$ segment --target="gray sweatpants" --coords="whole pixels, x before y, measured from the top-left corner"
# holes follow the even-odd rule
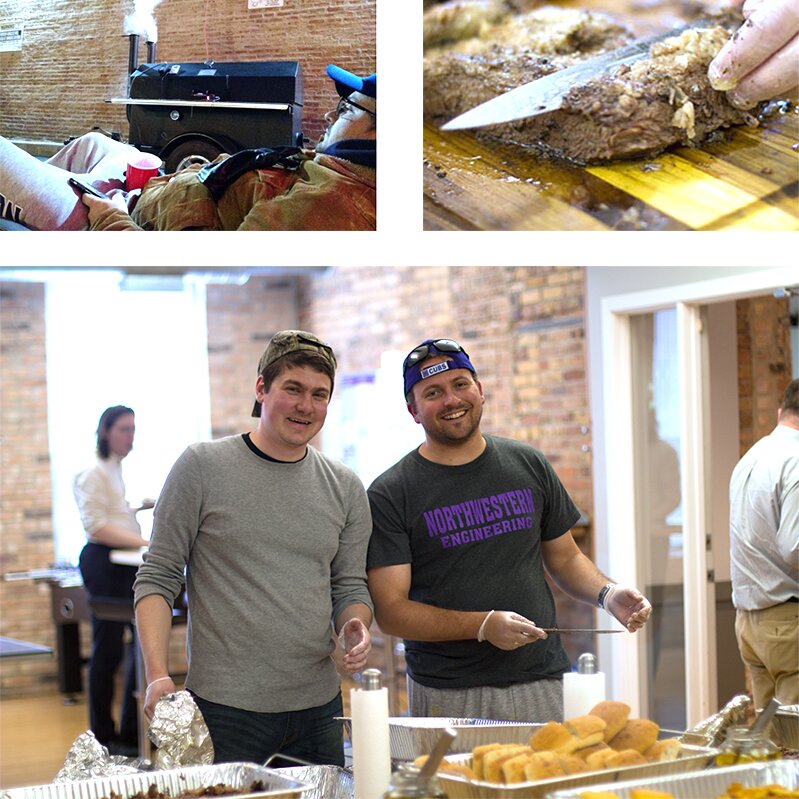
[[[421,685],[407,676],[409,707],[409,715],[415,717],[473,718],[543,723],[551,720],[563,721],[563,684],[561,679],[544,679],[502,687],[487,686],[461,689],[438,689]]]
[[[124,188],[124,173],[130,156],[138,152],[135,148],[97,132],[91,132],[72,141],[46,162],[42,162],[0,136],[0,216],[23,224],[36,230],[84,230],[88,228],[87,207],[80,201],[79,192],[67,183],[68,178],[74,175],[87,181],[104,192]]]

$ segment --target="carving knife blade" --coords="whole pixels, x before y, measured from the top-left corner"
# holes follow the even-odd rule
[[[531,117],[559,109],[567,92],[574,86],[581,84],[599,75],[610,72],[620,65],[633,63],[647,57],[652,44],[677,35],[688,28],[705,27],[713,24],[704,19],[676,27],[654,36],[637,40],[630,44],[514,88],[463,113],[441,126],[441,130],[448,131],[482,127]]]
[[[581,628],[541,628],[544,632],[561,634],[566,633],[595,633],[599,634],[618,633],[627,632],[623,629],[603,629]]]

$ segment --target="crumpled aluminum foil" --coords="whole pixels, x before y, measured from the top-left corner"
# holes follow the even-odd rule
[[[153,762],[143,759],[112,756],[106,747],[99,743],[91,731],[83,732],[75,741],[68,752],[64,765],[55,777],[54,782],[62,782],[143,772],[154,769],[163,770],[179,767],[212,764],[214,759],[213,746],[207,726],[192,696],[186,690],[163,696],[156,705],[154,716],[149,729],[149,737],[154,747]]]
[[[91,731],[87,731],[78,736],[70,748],[63,766],[57,774],[53,781],[57,783],[99,777],[129,774],[148,770],[149,761],[118,756],[112,756],[106,747],[99,743]]]
[[[209,731],[200,711],[190,693],[184,690],[163,696],[156,705],[154,716],[149,729],[149,738],[156,750],[154,754],[154,766],[158,769],[166,769],[185,766],[213,764],[214,758],[214,751]]]
[[[751,698],[745,694],[740,694],[735,696],[718,712],[706,718],[686,732],[686,736],[698,736],[704,738],[710,746],[718,746],[724,739],[728,728],[733,725],[745,723],[752,704]]]

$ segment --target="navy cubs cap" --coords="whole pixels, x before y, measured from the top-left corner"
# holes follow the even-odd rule
[[[463,347],[453,340],[440,338],[441,339],[427,339],[409,352],[403,363],[404,391],[406,397],[417,382],[447,370],[461,368],[467,369],[475,376],[476,371]],[[428,358],[437,355],[447,356],[450,360],[422,368],[422,363]]]

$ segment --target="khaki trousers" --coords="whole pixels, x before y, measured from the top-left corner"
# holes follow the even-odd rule
[[[799,602],[786,602],[766,609],[753,611],[737,610],[736,615],[735,630],[741,657],[751,674],[753,698],[756,708],[763,708],[774,696],[782,704],[799,704]]]

